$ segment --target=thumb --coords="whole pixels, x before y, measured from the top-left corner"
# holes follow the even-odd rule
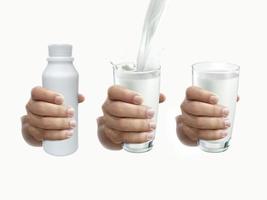
[[[163,103],[166,99],[166,96],[164,94],[160,93],[159,102],[159,103]]]
[[[85,97],[81,94],[79,94],[78,97],[78,102],[81,103],[84,101],[85,101]]]

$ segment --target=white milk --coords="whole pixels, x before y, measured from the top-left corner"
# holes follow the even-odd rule
[[[150,56],[151,51],[152,39],[153,39],[159,24],[161,16],[164,10],[166,2],[166,0],[151,0],[148,8],[144,22],[142,36],[139,48],[137,59],[137,71],[141,71],[148,70],[144,68],[147,67],[150,62],[147,60],[151,59],[151,54]]]
[[[74,117],[76,121],[76,126],[72,137],[68,139],[55,141],[49,141],[47,140],[43,141],[43,147],[46,152],[53,155],[58,156],[63,156],[68,155],[76,151],[78,147],[78,81],[79,77],[78,73],[74,67],[73,64],[72,49],[72,45],[49,45],[49,53],[48,64],[43,73],[42,77],[43,87],[61,94],[64,96],[64,105],[73,107],[75,111]]]
[[[116,85],[120,85],[125,87],[138,93],[142,96],[144,101],[143,104],[153,109],[155,114],[152,120],[157,121],[157,117],[159,101],[160,89],[160,69],[153,69],[150,71],[137,72],[134,65],[127,64],[123,65],[116,65],[114,68],[114,82]],[[140,144],[124,144],[124,149],[131,152],[144,152],[149,151],[152,147],[152,141]]]
[[[231,121],[231,127],[227,129],[228,134],[225,138],[218,140],[209,141],[201,140],[199,142],[201,148],[205,150],[210,149],[218,149],[218,152],[220,151],[219,149],[224,149],[228,147],[228,143],[231,138],[233,128],[237,97],[238,87],[239,74],[235,72],[231,73],[226,73],[220,72],[209,72],[211,73],[203,72],[204,73],[198,72],[193,72],[193,85],[198,86],[202,88],[210,91],[216,94],[219,98],[218,104],[225,106],[230,110],[230,112],[227,118]],[[216,150],[210,150],[216,153]]]

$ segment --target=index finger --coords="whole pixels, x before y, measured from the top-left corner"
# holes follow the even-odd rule
[[[42,87],[38,87],[40,86],[33,88],[31,92],[31,96],[32,100],[39,101],[44,101],[50,103],[61,105],[63,103],[64,99],[64,97],[60,94],[55,92]]]
[[[136,92],[128,89],[124,87],[117,85],[113,85],[115,86],[111,86],[108,90],[108,98],[111,100],[118,101],[122,101],[128,103],[136,104],[137,105],[141,105],[143,102],[143,100],[141,96]]]
[[[181,105],[181,110],[192,115],[197,116],[217,117],[227,117],[229,113],[229,111],[227,108],[220,105],[214,105],[197,101],[193,101],[185,100],[184,101]]]
[[[203,89],[199,87],[194,86],[190,86],[186,91],[186,99],[188,100],[204,102],[204,103],[217,104],[219,100],[217,96],[213,93],[209,91]]]

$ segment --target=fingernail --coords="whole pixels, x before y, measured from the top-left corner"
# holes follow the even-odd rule
[[[223,112],[223,116],[226,117],[228,116],[230,112],[228,108],[225,108],[221,111]]]
[[[216,104],[219,100],[219,98],[218,97],[213,95],[213,96],[210,97],[210,103]]]
[[[151,122],[149,123],[150,129],[156,129],[156,123],[155,122]]]
[[[74,108],[70,107],[67,109],[67,113],[68,117],[72,117],[73,116],[75,111],[74,112]]]
[[[147,117],[150,118],[150,119],[154,117],[155,113],[152,109],[148,109],[147,112]]]
[[[70,130],[66,131],[66,135],[68,139],[69,138],[73,136],[74,131],[73,130]]]
[[[55,98],[55,103],[58,104],[62,104],[64,101],[64,99],[62,95],[57,95]]]
[[[134,103],[137,104],[142,104],[143,100],[141,96],[137,95],[136,95],[133,100]]]
[[[71,128],[75,128],[76,126],[76,121],[72,119],[72,121],[71,119],[69,123]]]
[[[227,128],[231,126],[231,121],[230,123],[229,119],[225,119],[224,122],[226,128],[227,126]]]
[[[155,136],[154,132],[148,132],[147,135],[147,140],[149,141],[153,140]]]
[[[221,135],[223,138],[227,136],[228,135],[227,131],[223,131],[222,130]]]

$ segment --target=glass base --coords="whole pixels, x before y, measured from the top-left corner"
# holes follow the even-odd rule
[[[153,147],[153,141],[149,141],[149,142],[137,144],[126,144],[126,142],[123,146],[123,149],[129,152],[134,153],[142,153],[150,151]]]
[[[226,151],[230,145],[230,140],[219,142],[214,142],[201,140],[200,139],[199,144],[200,149],[206,152],[213,153],[218,153]]]

